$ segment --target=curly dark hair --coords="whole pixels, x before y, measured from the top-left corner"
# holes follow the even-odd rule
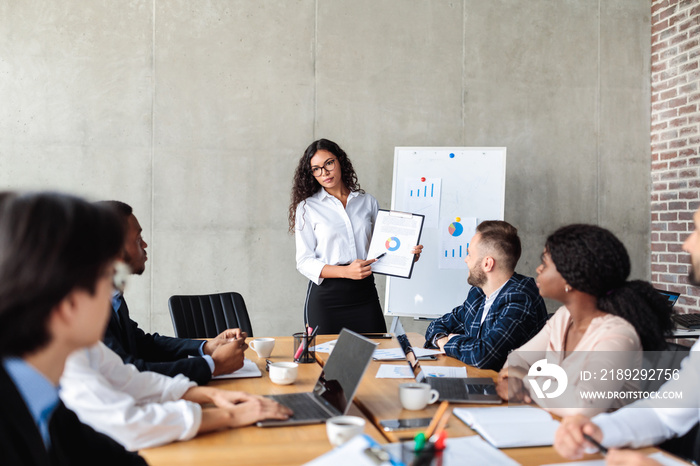
[[[360,186],[352,164],[346,153],[335,142],[325,139],[319,139],[309,145],[302,156],[295,171],[293,185],[291,193],[291,201],[288,212],[289,230],[290,234],[294,232],[297,206],[303,201],[317,192],[321,186],[311,172],[310,161],[313,156],[320,150],[326,150],[332,154],[337,158],[342,175],[341,179],[345,187],[352,192],[357,191],[364,193]]]
[[[596,296],[598,309],[623,318],[632,324],[640,338],[644,350],[651,351],[663,350],[667,348],[666,337],[672,331],[671,309],[664,297],[654,289],[650,283],[640,280],[627,281],[630,271],[630,260],[625,247],[619,239],[609,230],[593,225],[576,224],[559,228],[547,238],[545,249],[549,254],[558,271],[570,286],[579,291]]]

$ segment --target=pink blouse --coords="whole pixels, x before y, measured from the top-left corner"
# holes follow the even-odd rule
[[[625,376],[624,369],[640,368],[642,357],[642,347],[638,334],[632,325],[623,318],[609,314],[594,318],[574,350],[568,353],[564,351],[567,331],[571,323],[570,312],[563,305],[548,321],[544,328],[533,338],[509,355],[505,367],[509,368],[509,376],[522,376],[526,388],[536,403],[554,414],[561,415],[583,414],[589,416],[622,406],[634,400],[628,396],[636,387],[635,382]],[[526,376],[532,364],[546,358],[546,363],[559,365],[566,373],[568,380],[563,394],[550,398],[545,395],[557,391],[550,389],[556,381],[541,391],[545,397],[540,399],[529,380],[535,380],[541,388],[545,386],[544,376]],[[618,368],[624,372],[618,374]]]

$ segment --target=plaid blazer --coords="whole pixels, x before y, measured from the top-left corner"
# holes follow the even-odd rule
[[[430,324],[426,332],[426,345],[432,345],[432,338],[438,334],[460,334],[449,341],[444,347],[445,353],[477,368],[500,370],[505,362],[509,352],[521,346],[539,332],[547,320],[547,311],[533,278],[514,273],[497,296],[482,325],[481,321],[486,295],[479,287],[472,287],[464,303]]]

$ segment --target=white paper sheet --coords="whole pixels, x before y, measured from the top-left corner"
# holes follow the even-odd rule
[[[467,255],[467,250],[470,242],[476,231],[477,221],[476,217],[461,217],[456,215],[442,217],[439,224],[441,247],[439,252],[439,269],[466,269],[466,265],[464,261]]]
[[[683,462],[675,459],[660,452],[657,452],[647,456],[653,459],[665,466],[688,466],[688,463]],[[544,465],[545,466],[570,466],[573,464],[576,466],[604,466],[606,463],[604,459],[599,460],[592,460],[580,462],[572,463],[560,463]]]
[[[412,250],[418,243],[422,228],[424,216],[383,210],[379,210],[367,256],[367,259],[377,258],[383,254],[381,258],[372,264],[372,272],[406,278],[410,277],[414,260]]]
[[[221,379],[244,378],[248,378],[261,377],[262,373],[256,364],[250,360],[246,358],[244,361],[244,366],[240,369],[232,373],[228,374],[224,374],[212,377],[212,379]]]
[[[373,360],[405,360],[405,354],[401,348],[391,348],[387,349],[376,349],[373,354]],[[443,354],[443,352],[439,350],[416,347],[412,347],[417,358],[421,358],[421,357],[439,354]]]
[[[315,346],[310,348],[311,352],[312,351],[323,353],[330,353],[331,351],[331,346],[335,344],[337,341],[337,339],[331,341],[316,345]]]
[[[414,379],[413,373],[408,364],[399,365],[395,364],[381,364],[376,374],[376,378],[382,378],[405,379]]]
[[[439,377],[462,378],[467,378],[467,372],[466,367],[439,366],[429,365],[421,365],[421,368],[427,377]]]

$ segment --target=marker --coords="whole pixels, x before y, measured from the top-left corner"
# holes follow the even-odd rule
[[[386,252],[385,252],[381,254],[375,258],[375,260],[379,260],[381,258],[386,255]]]
[[[422,451],[424,446],[425,446],[426,440],[425,434],[422,431],[415,436],[414,441],[414,451],[417,452]]]
[[[601,444],[599,442],[589,435],[584,433],[583,436],[585,440],[586,440],[597,448],[600,453],[605,456],[608,452],[608,449]]]

